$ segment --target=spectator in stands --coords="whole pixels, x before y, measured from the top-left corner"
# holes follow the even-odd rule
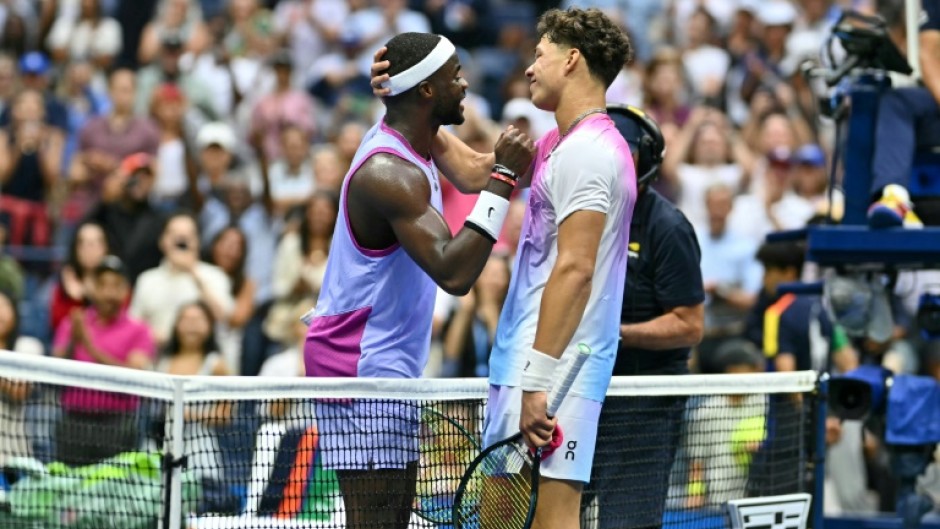
[[[492,10],[489,2],[484,0],[426,0],[419,4],[422,12],[429,20],[432,33],[443,35],[453,42],[458,48],[473,49],[483,45],[490,45],[495,39],[495,33],[491,23]]]
[[[254,311],[255,293],[258,287],[253,280],[247,276],[246,269],[247,252],[249,243],[244,232],[236,226],[228,226],[217,233],[209,244],[206,261],[219,267],[228,277],[231,284],[231,294],[234,300],[234,307],[228,319],[219,321],[216,333],[221,352],[232,371],[237,374],[240,368],[242,351],[243,328],[249,322]]]
[[[41,93],[30,89],[20,93],[14,102],[11,114],[12,120],[8,130],[0,130],[0,183],[3,187],[3,195],[0,199],[0,210],[10,218],[11,242],[18,245],[22,244],[44,246],[50,242],[51,228],[45,201],[59,178],[64,147],[62,134],[53,132],[53,128],[45,123],[45,110]]]
[[[677,204],[697,231],[704,231],[709,227],[705,208],[705,190],[718,183],[728,186],[735,194],[747,188],[749,171],[753,163],[753,157],[747,146],[731,125],[726,116],[719,110],[707,107],[696,107],[690,115],[689,120],[666,151],[662,170],[670,186],[678,195]]]
[[[302,211],[299,229],[286,232],[278,244],[275,256],[272,292],[276,300],[269,313],[265,322],[265,333],[272,339],[284,345],[291,344],[290,334],[292,320],[289,319],[295,305],[300,301],[311,297],[317,299],[325,272],[327,259],[337,218],[339,194],[329,191],[317,191]]]
[[[286,125],[279,134],[280,150],[283,154],[281,158],[273,160],[268,169],[271,196],[274,215],[283,219],[288,212],[307,203],[317,187],[317,183],[314,173],[308,134],[301,128],[293,125]]]
[[[510,264],[503,256],[491,255],[470,293],[457,299],[455,309],[444,331],[442,377],[479,377],[488,376],[488,364],[498,321],[508,289],[511,271]]]
[[[126,264],[132,284],[143,271],[158,265],[161,258],[161,253],[157,243],[164,223],[163,215],[152,207],[149,201],[149,197],[154,181],[153,157],[146,153],[137,153],[124,158],[117,169],[105,181],[103,188],[103,200],[89,215],[87,219],[101,225],[104,229],[113,253],[122,258]]]
[[[25,291],[25,274],[23,269],[18,260],[8,254],[5,250],[8,237],[8,229],[5,223],[0,222],[0,292],[4,292],[17,302],[23,300]]]
[[[243,346],[242,373],[249,375],[256,375],[270,346],[261,329],[273,298],[272,289],[273,267],[272,256],[276,254],[277,238],[282,229],[280,220],[272,216],[267,179],[265,174],[264,195],[259,201],[251,196],[250,180],[243,168],[229,173],[218,193],[207,198],[199,216],[200,224],[206,238],[210,240],[226,226],[236,225],[245,233],[248,240],[247,273],[257,287],[254,294],[255,312],[245,331],[245,342]]]
[[[6,53],[0,53],[0,114],[7,114],[10,106],[18,88],[18,76],[17,65],[14,57]]]
[[[345,173],[342,166],[342,162],[335,147],[330,144],[324,144],[319,146],[314,150],[313,159],[313,171],[316,183],[317,190],[330,190],[339,193]]]
[[[190,189],[194,196],[189,197],[192,203],[191,209],[197,211],[201,210],[209,196],[219,194],[227,177],[235,165],[235,153],[238,141],[231,126],[223,122],[214,122],[203,125],[199,130],[196,140],[196,148],[198,152],[198,173],[195,185],[195,190]]]
[[[316,298],[308,296],[297,301],[291,309],[288,321],[290,328],[289,340],[284,350],[269,357],[262,366],[258,376],[267,377],[305,377],[305,368],[303,354],[303,349],[308,326],[300,319],[315,302]],[[274,415],[283,416],[283,414]]]
[[[777,87],[785,82],[789,72],[785,72],[781,64],[786,56],[786,42],[799,13],[788,0],[770,0],[760,3],[756,11],[756,16],[760,29],[757,35],[759,45],[757,49],[744,56],[738,66],[745,74],[739,87],[743,100],[749,101],[757,87],[762,85],[775,93]]]
[[[99,0],[80,0],[80,10],[77,18],[59,16],[56,20],[46,41],[47,47],[52,51],[52,55],[56,62],[66,63],[72,60],[89,60],[102,69],[109,68],[121,50],[122,42],[122,29],[118,22],[102,13]]]
[[[306,77],[313,62],[319,57],[326,55],[334,49],[339,41],[342,27],[349,10],[344,0],[324,0],[320,1],[302,0],[281,0],[276,6],[274,15],[277,32],[289,47],[294,66],[295,78],[295,85],[303,87],[306,83]]]
[[[185,43],[178,32],[166,32],[161,37],[161,49],[151,64],[138,71],[136,98],[134,105],[135,113],[140,116],[148,115],[154,91],[164,83],[175,83],[182,90],[190,104],[188,109],[192,114],[192,119],[201,123],[217,119],[220,110],[213,99],[212,93],[202,78],[182,69],[181,59],[185,51]]]
[[[353,44],[359,52],[357,60],[359,67],[359,73],[367,78],[371,78],[371,68],[374,50],[397,34],[407,32],[430,33],[431,29],[429,21],[423,13],[410,9],[407,0],[376,0],[375,4],[356,0],[349,2],[351,12],[343,29],[343,38],[347,40],[347,44]]]
[[[706,296],[704,337],[697,349],[698,369],[707,374],[720,372],[714,364],[716,351],[721,344],[728,339],[742,336],[744,331],[744,319],[756,301],[762,285],[763,272],[760,264],[756,259],[757,244],[748,238],[739,236],[735,227],[728,222],[733,207],[734,190],[721,182],[708,187],[705,193],[705,199],[708,222],[706,230],[695,229],[701,251],[701,266]]]
[[[67,111],[65,105],[51,91],[51,63],[45,55],[37,51],[32,51],[19,56],[20,88],[24,90],[34,90],[42,95],[45,110],[44,117],[44,122],[51,127],[51,131],[62,133],[67,130]],[[9,109],[5,109],[0,117],[0,126],[9,126],[11,119]]]
[[[826,166],[826,154],[818,144],[807,144],[800,147],[794,155],[794,190],[796,195],[809,202],[816,213],[825,213],[828,202],[828,193],[829,181]],[[840,197],[834,196],[835,200],[841,201]]]
[[[186,136],[185,114],[187,103],[185,96],[176,84],[166,83],[155,89],[151,106],[151,115],[160,133],[160,140],[156,155],[156,175],[151,197],[157,207],[164,210],[172,210],[178,207],[190,184],[190,173],[195,170],[190,160]]]
[[[155,125],[149,118],[133,115],[133,103],[137,85],[135,73],[127,69],[117,69],[110,74],[109,87],[112,106],[110,114],[90,119],[80,132],[78,151],[71,164],[69,181],[72,186],[70,200],[84,214],[92,208],[97,200],[105,179],[115,171],[126,157],[136,153],[156,154],[159,143],[159,133]]]
[[[79,361],[139,369],[151,369],[155,361],[156,350],[151,331],[146,324],[129,317],[123,309],[131,287],[122,261],[117,256],[106,256],[95,270],[90,307],[74,309],[57,329],[53,343],[53,356]],[[87,465],[122,452],[135,449],[138,439],[138,427],[136,412],[139,402],[137,397],[67,387],[61,394],[63,414],[56,430],[57,448],[56,459],[69,465]]]
[[[716,20],[706,7],[700,6],[692,14],[686,24],[687,43],[682,52],[682,63],[694,98],[701,102],[715,106],[720,106],[725,79],[731,66],[731,57],[726,50],[715,45],[718,41],[718,29]]]
[[[50,311],[51,328],[54,332],[63,320],[67,318],[73,309],[85,307],[90,298],[89,294],[93,286],[94,272],[105,257],[111,253],[104,228],[96,222],[89,221],[80,225],[68,247],[66,262],[59,273],[58,280],[53,290]]]
[[[0,48],[21,55],[35,48],[38,42],[38,22],[33,2],[29,0],[12,0],[3,4],[3,19],[0,23]]]
[[[335,138],[333,140],[343,173],[347,172],[350,167],[352,160],[368,129],[362,122],[352,120],[342,123]]]
[[[0,469],[4,468],[5,461],[13,457],[31,457],[31,445],[26,426],[25,403],[30,394],[31,388],[30,383],[0,377]],[[28,355],[40,356],[44,353],[42,344],[36,338],[18,335],[19,317],[15,299],[0,290],[0,349]]]
[[[269,61],[275,72],[276,84],[272,92],[260,98],[253,108],[249,136],[260,135],[266,159],[270,161],[278,160],[283,156],[282,147],[282,134],[289,127],[298,128],[307,139],[315,135],[315,111],[309,95],[303,91],[293,89],[292,84],[293,63],[290,53],[286,50],[280,50],[273,55]]]
[[[203,20],[202,13],[198,2],[194,2],[187,0],[161,0],[158,5],[156,15],[144,28],[141,35],[137,55],[139,63],[148,64],[155,59],[160,51],[163,36],[172,33],[178,34],[183,44],[183,52],[198,55],[207,50],[211,43],[211,36]]]
[[[68,126],[66,133],[65,151],[63,157],[62,171],[67,174],[73,158],[78,149],[79,135],[89,120],[107,114],[111,104],[106,93],[98,89],[94,80],[95,68],[90,62],[83,60],[76,60],[69,63],[66,69],[64,79],[59,91],[66,105],[68,116]],[[67,220],[76,221],[77,217],[67,217]]]
[[[159,243],[164,258],[160,265],[146,271],[138,277],[130,307],[130,313],[150,325],[159,344],[166,344],[172,335],[174,321],[181,307],[195,301],[202,301],[211,309],[213,322],[228,320],[234,308],[234,300],[231,294],[231,283],[223,270],[216,266],[200,260],[199,255],[200,243],[198,225],[195,219],[187,214],[175,214],[166,221]]]
[[[272,13],[261,5],[258,0],[229,0],[228,5],[228,18],[227,31],[223,37],[222,44],[230,57],[237,57],[258,59],[267,56],[275,49],[275,28]]]
[[[203,492],[198,512],[225,512],[233,510],[231,493],[226,490],[226,476],[216,428],[231,421],[233,414],[232,402],[217,401],[201,404],[190,404],[184,408],[184,455],[187,459],[187,468],[200,478]],[[180,304],[171,322],[171,329],[165,355],[158,365],[158,372],[184,376],[224,376],[232,374],[216,343],[214,330],[216,322],[211,307],[201,300]]]
[[[691,110],[687,104],[685,90],[685,81],[681,56],[674,48],[660,48],[647,65],[644,80],[644,101],[643,108],[660,124],[668,144],[677,131],[684,126],[689,117]]]
[[[768,408],[767,397],[761,394],[719,395],[706,397],[692,413],[685,445],[690,460],[686,503],[685,508],[701,508],[718,509],[723,508],[727,501],[747,497],[748,479],[753,459],[760,449],[767,435],[765,420]],[[725,374],[739,374],[758,373],[762,371],[763,359],[758,349],[745,340],[735,340],[726,343],[718,350],[715,361],[717,370]]]
[[[774,231],[803,228],[815,212],[811,203],[793,192],[793,164],[792,151],[782,148],[769,152],[766,158],[767,169],[761,186],[752,185],[752,191],[736,198],[730,222],[734,226],[740,227],[739,235],[758,243],[769,233]]]

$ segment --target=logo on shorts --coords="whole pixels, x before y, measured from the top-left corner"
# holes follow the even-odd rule
[[[489,220],[490,217],[491,219],[492,214],[495,210],[495,208],[493,207],[489,207],[487,216]]]
[[[577,440],[571,440],[567,442],[566,449],[565,460],[569,460],[574,461],[575,459],[575,450],[577,446]]]

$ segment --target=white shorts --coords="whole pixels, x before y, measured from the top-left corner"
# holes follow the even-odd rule
[[[324,469],[340,470],[402,469],[419,458],[418,436],[419,420],[419,407],[417,402],[406,401],[361,399],[353,401],[338,399],[315,400],[315,414],[319,436],[319,446]]]
[[[544,458],[541,464],[541,474],[547,478],[589,482],[596,443],[599,418],[602,403],[600,402],[569,394],[562,404],[557,415],[558,423],[562,428],[563,439],[561,445],[551,454]],[[519,427],[522,391],[520,387],[501,386],[491,385],[485,415],[483,433],[483,446],[487,447],[519,432]]]

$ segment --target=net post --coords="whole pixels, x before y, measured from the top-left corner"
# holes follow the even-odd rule
[[[817,381],[816,400],[815,448],[813,456],[814,466],[814,475],[812,509],[812,529],[824,529],[824,499],[825,477],[825,463],[827,447],[826,442],[826,426],[828,403],[828,382],[830,378],[828,372],[821,372]]]
[[[170,437],[164,441],[165,457],[164,471],[167,477],[167,482],[164,488],[164,506],[163,513],[164,519],[162,525],[163,529],[181,529],[182,515],[182,467],[184,462],[183,453],[184,388],[186,378],[173,378],[173,399],[166,411],[167,424],[171,425]]]

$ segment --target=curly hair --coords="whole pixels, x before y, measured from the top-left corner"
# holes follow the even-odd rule
[[[538,38],[544,37],[554,44],[578,49],[585,58],[591,74],[604,82],[605,86],[609,87],[624,65],[633,60],[633,48],[625,32],[599,9],[593,8],[587,9],[569,8],[568,10],[552,9],[545,12],[539,19],[537,27]]]

